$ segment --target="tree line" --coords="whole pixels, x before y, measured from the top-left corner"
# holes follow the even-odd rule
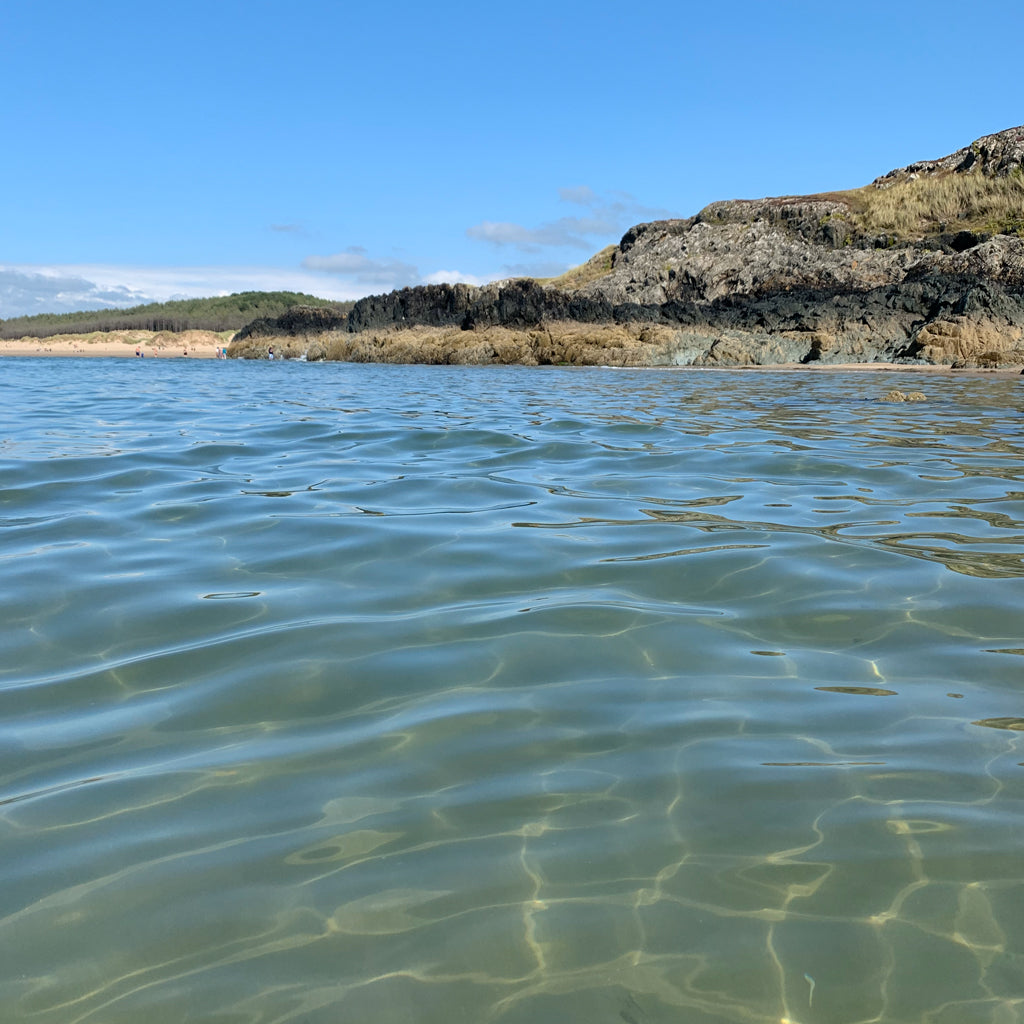
[[[5,339],[26,337],[45,338],[60,334],[79,334],[127,330],[168,331],[208,330],[217,332],[240,329],[256,319],[280,316],[295,306],[326,307],[346,314],[353,302],[335,302],[296,292],[261,292],[251,291],[209,298],[178,300],[142,305],[126,309],[110,309],[16,317],[0,321],[0,337]]]

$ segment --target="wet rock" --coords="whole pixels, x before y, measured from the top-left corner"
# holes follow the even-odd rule
[[[926,401],[926,396],[923,392],[917,391],[903,392],[899,390],[891,390],[879,400],[886,402],[911,402]]]

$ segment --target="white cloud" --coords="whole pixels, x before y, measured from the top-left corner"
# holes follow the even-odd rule
[[[501,247],[510,246],[523,253],[537,253],[546,248],[566,248],[593,250],[602,242],[621,236],[628,227],[641,221],[665,218],[672,215],[667,210],[645,207],[628,194],[616,192],[603,196],[596,193],[587,185],[559,189],[560,201],[583,207],[588,211],[586,215],[564,217],[533,227],[507,222],[484,221],[467,229],[466,233],[469,237]]]
[[[95,264],[91,265],[0,265],[0,319],[27,315],[125,307],[191,297],[207,297],[245,291],[296,291],[336,300],[355,299],[367,294],[367,288],[323,274],[288,268],[251,267],[139,267]]]
[[[73,268],[62,268],[43,272],[3,266],[0,270],[0,316],[7,317],[43,312],[64,312],[82,309],[96,309],[133,305],[146,300],[141,293],[123,285],[105,285],[89,280],[75,272]]]
[[[438,284],[445,283],[449,284],[462,283],[481,286],[501,275],[483,276],[463,273],[457,270],[438,270],[422,277],[421,284]]]
[[[330,274],[342,279],[348,279],[356,286],[363,286],[360,295],[367,294],[367,286],[376,291],[388,290],[425,284],[462,283],[481,285],[504,275],[500,274],[484,275],[470,274],[455,270],[442,269],[422,274],[417,266],[394,258],[373,258],[362,247],[352,246],[341,252],[324,256],[313,255],[306,258],[302,264],[306,269]]]

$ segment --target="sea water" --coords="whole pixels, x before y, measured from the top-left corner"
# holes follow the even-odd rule
[[[1016,1024],[1024,1007],[1024,380],[983,375],[432,367],[51,358],[0,362],[0,1019],[9,1024],[337,1024],[341,1022],[677,1024]],[[881,402],[890,388],[924,390],[927,402]]]

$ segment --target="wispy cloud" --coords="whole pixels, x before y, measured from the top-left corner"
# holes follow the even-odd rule
[[[394,258],[376,258],[371,256],[364,247],[352,246],[340,252],[329,255],[312,255],[303,260],[302,266],[308,270],[332,275],[352,283],[353,287],[362,287],[361,294],[366,294],[368,290],[394,289],[422,284],[462,282],[481,285],[492,278],[469,274],[454,270],[438,270],[422,274],[416,265]]]
[[[595,192],[587,185],[572,187],[564,187],[558,189],[560,199],[565,202],[578,204],[588,206],[598,202],[598,198]]]
[[[503,277],[510,278],[519,278],[523,277],[544,278],[557,277],[569,269],[572,264],[565,261],[552,261],[538,260],[526,262],[507,264],[501,266]]]
[[[416,266],[393,258],[376,259],[370,257],[364,247],[352,246],[341,252],[329,255],[312,255],[302,261],[302,266],[309,270],[341,276],[363,285],[392,288],[419,282],[419,272]]]
[[[467,235],[476,240],[488,242],[497,246],[511,246],[522,252],[535,253],[546,247],[567,247],[583,249],[590,249],[593,245],[586,239],[589,235],[606,233],[611,227],[602,223],[585,223],[583,218],[562,218],[533,229],[516,223],[484,221],[467,229]]]
[[[626,193],[615,192],[601,196],[587,185],[558,189],[561,202],[582,207],[585,212],[579,215],[567,216],[532,227],[510,222],[484,221],[467,229],[466,234],[471,238],[500,247],[511,247],[523,253],[538,253],[547,248],[568,248],[592,251],[600,241],[618,237],[630,226],[638,222],[671,216],[670,211],[644,206]]]

